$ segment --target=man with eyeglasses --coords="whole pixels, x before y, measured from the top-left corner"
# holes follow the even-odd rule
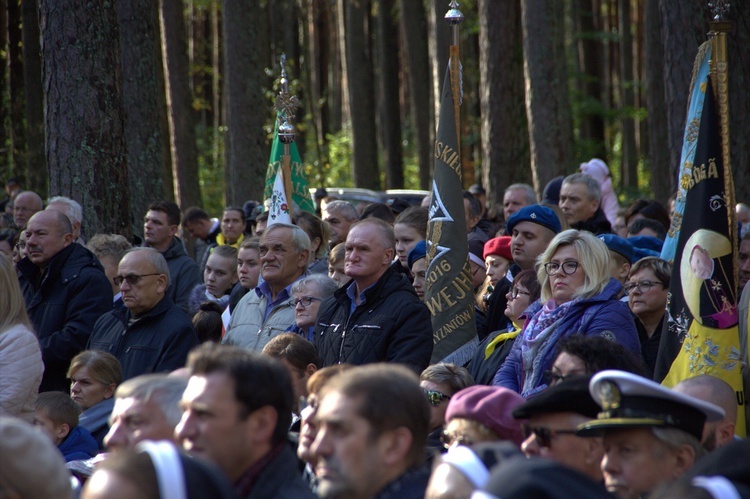
[[[166,260],[155,248],[134,248],[123,257],[118,266],[118,273],[113,280],[119,286],[125,308],[113,310],[103,316],[96,322],[88,344],[88,349],[107,351],[116,357],[122,365],[123,381],[147,373],[171,371],[184,366],[189,352],[199,342],[191,321],[183,310],[176,305],[166,293],[170,283],[170,272]]]
[[[514,418],[526,420],[522,427],[525,439],[520,447],[527,457],[541,457],[551,459],[579,472],[598,484],[604,481],[600,465],[604,451],[601,438],[588,438],[576,436],[576,432],[579,425],[596,418],[600,409],[589,393],[589,384],[590,376],[572,376],[559,383],[549,387],[538,395],[530,398],[527,402],[517,407],[513,412]]]
[[[26,256],[18,262],[19,281],[23,291],[28,313],[40,342],[45,369],[39,391],[68,391],[69,383],[66,375],[71,359],[85,348],[94,323],[100,316],[111,309],[111,286],[100,263],[92,253],[81,245],[73,244],[72,226],[69,219],[62,213],[52,210],[38,212],[29,219],[24,234],[26,241]]]

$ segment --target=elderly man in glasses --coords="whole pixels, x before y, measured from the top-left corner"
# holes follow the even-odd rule
[[[68,391],[69,383],[66,375],[71,359],[85,348],[92,326],[97,318],[111,309],[111,288],[103,268],[97,259],[90,251],[78,244],[73,244],[73,230],[69,219],[62,213],[55,211],[40,211],[29,219],[23,235],[26,241],[25,256],[18,262],[17,267],[28,313],[40,342],[45,369],[39,391]]]
[[[522,427],[525,439],[520,447],[527,457],[544,457],[558,462],[581,473],[597,483],[603,482],[603,477],[600,465],[604,451],[601,438],[588,438],[577,436],[576,432],[579,425],[596,418],[600,408],[589,393],[589,375],[568,377],[563,381],[548,388],[514,409],[513,416],[517,419],[526,420]]]
[[[118,273],[113,280],[120,289],[125,308],[113,310],[99,318],[95,325],[88,344],[89,349],[107,351],[120,361],[123,371],[123,381],[145,373],[170,371],[184,366],[189,351],[199,342],[192,324],[186,313],[174,303],[166,293],[170,283],[170,274],[168,265],[161,253],[152,248],[135,248],[123,256],[118,266]]]

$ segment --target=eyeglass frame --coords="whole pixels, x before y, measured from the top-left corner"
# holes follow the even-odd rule
[[[150,273],[152,274],[132,275],[126,275],[128,276],[118,275],[113,277],[113,281],[116,286],[120,287],[123,282],[127,281],[131,286],[135,286],[139,284],[143,277],[165,275],[161,273]]]
[[[511,300],[512,299],[517,299],[520,294],[530,296],[532,294],[526,291],[523,291],[517,288],[512,288],[509,292],[508,294]]]
[[[288,306],[293,309],[296,308],[297,304],[301,304],[305,309],[312,305],[313,302],[320,301],[324,301],[323,299],[315,297],[309,296],[304,296],[299,298],[290,300],[288,303]],[[307,305],[304,301],[308,301]]]
[[[563,274],[567,276],[572,275],[576,273],[581,264],[580,262],[573,260],[568,260],[562,263],[552,262],[548,262],[544,264],[545,273],[549,276],[553,276],[557,274],[562,269]],[[573,265],[574,267],[573,271],[569,272],[566,270],[566,266],[570,267],[568,266]],[[550,270],[551,267],[554,270]]]
[[[660,281],[652,281],[647,279],[634,283],[626,283],[623,287],[625,294],[628,295],[632,292],[637,289],[639,293],[643,294],[646,293],[656,285],[658,284],[664,286],[666,285]]]
[[[435,407],[441,404],[445,400],[450,400],[451,396],[443,393],[437,390],[429,390],[423,388],[423,392],[424,392],[430,405]],[[435,398],[437,398],[437,402],[434,401]]]
[[[552,444],[552,439],[559,435],[573,435],[577,434],[577,430],[573,429],[553,429],[542,426],[532,426],[527,423],[522,423],[521,428],[524,439],[528,439],[533,434],[539,445],[541,447],[549,449]]]

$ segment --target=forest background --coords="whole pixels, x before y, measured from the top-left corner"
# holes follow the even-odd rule
[[[292,91],[303,103],[295,118],[296,140],[312,187],[429,188],[436,120],[450,42],[450,30],[444,19],[449,0],[77,0],[62,6],[58,0],[0,0],[0,179],[15,178],[44,197],[63,194],[82,202],[87,235],[103,232],[138,233],[146,206],[155,199],[174,199],[184,208],[198,204],[217,216],[223,206],[261,199],[275,121],[274,100],[279,90],[279,57],[285,52]],[[642,196],[666,202],[675,189],[693,63],[699,44],[706,40],[711,14],[706,0],[464,0],[459,7],[466,19],[459,28],[464,89],[460,132],[465,185],[483,183],[490,203],[501,203],[503,189],[513,182],[529,182],[539,192],[551,178],[576,171],[579,163],[597,156],[608,163],[621,204]],[[750,1],[734,0],[726,17],[735,24],[728,38],[730,142],[737,200],[748,201],[750,192]]]

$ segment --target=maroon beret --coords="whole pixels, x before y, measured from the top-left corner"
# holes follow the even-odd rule
[[[511,441],[520,446],[524,439],[522,435],[521,422],[514,418],[512,414],[515,408],[524,403],[525,399],[518,393],[504,387],[476,385],[462,390],[453,395],[450,400],[446,412],[446,423],[455,418],[462,418],[472,420],[481,423],[499,435],[501,439]]]

